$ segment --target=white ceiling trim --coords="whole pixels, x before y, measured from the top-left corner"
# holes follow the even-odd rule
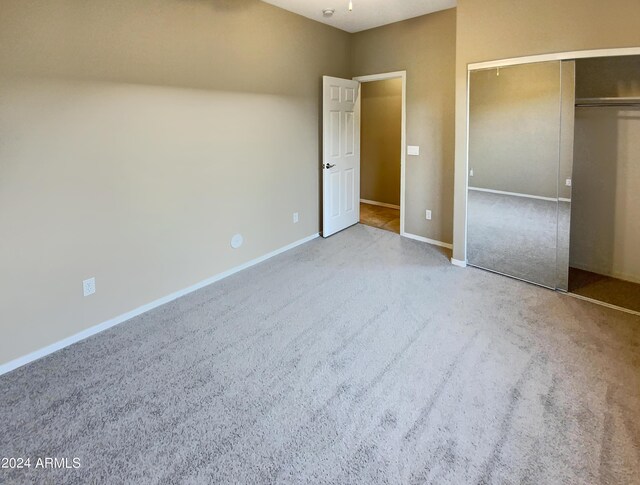
[[[332,26],[348,32],[353,33],[388,24],[455,7],[457,0],[353,0],[353,12],[348,10],[349,0],[262,0],[265,2],[306,17]],[[334,9],[334,14],[330,17],[324,17],[322,11],[326,9]]]

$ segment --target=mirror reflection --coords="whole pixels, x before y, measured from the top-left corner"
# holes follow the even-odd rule
[[[561,102],[563,93],[561,87],[562,62],[544,62],[470,72],[468,208],[468,260],[469,264],[552,288],[566,288],[566,270],[568,266],[568,253],[570,189],[561,179],[567,172],[567,167],[561,166]]]

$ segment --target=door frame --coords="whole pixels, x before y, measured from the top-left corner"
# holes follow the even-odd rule
[[[398,71],[361,76],[351,78],[355,81],[362,83],[392,79],[402,79],[402,98],[401,102],[402,106],[401,123],[401,167],[400,190],[400,235],[405,237],[405,183],[406,161],[406,102],[407,98],[406,93],[406,70]],[[361,89],[356,104],[356,108],[361,124],[361,99],[362,91]],[[360,165],[362,161],[360,156]]]

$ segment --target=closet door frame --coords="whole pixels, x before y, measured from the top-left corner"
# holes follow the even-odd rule
[[[493,68],[548,61],[562,61],[589,58],[624,56],[640,55],[640,47],[630,47],[626,48],[614,48],[573,51],[536,55],[467,64],[466,122],[465,145],[463,167],[456,167],[455,171],[464,170],[464,177],[455,177],[457,181],[454,190],[455,204],[462,202],[463,214],[458,214],[454,210],[454,237],[453,244],[454,254],[464,254],[464,260],[451,258],[451,264],[462,267],[467,267],[467,197],[469,182],[469,149],[470,77],[472,71]],[[455,237],[456,227],[463,227],[462,233]],[[462,215],[463,221],[458,221]],[[464,187],[459,187],[461,182]],[[464,194],[459,196],[455,194]]]

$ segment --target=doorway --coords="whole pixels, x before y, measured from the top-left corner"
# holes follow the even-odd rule
[[[403,234],[404,166],[404,137],[406,76],[404,72],[397,72],[353,78],[361,83],[359,101],[361,130],[360,163],[360,223],[399,234]]]

